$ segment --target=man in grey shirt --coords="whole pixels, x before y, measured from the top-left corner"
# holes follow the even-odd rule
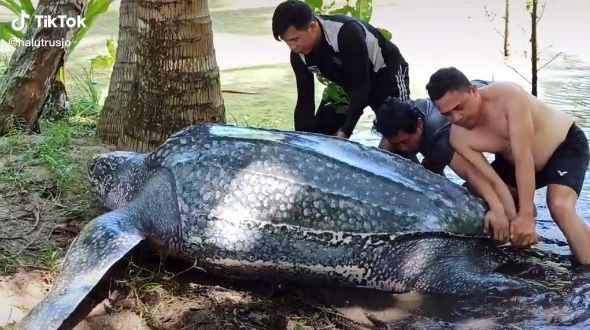
[[[377,110],[373,129],[383,137],[379,147],[385,150],[410,158],[417,153],[421,153],[424,157],[421,165],[434,172],[442,175],[445,167],[451,164],[454,155],[454,151],[449,142],[449,137],[451,124],[449,120],[440,114],[435,105],[428,99],[418,99],[409,103],[404,103],[397,100],[391,100],[385,103]]]
[[[376,113],[373,130],[380,134],[383,138],[379,144],[379,148],[398,154],[417,162],[416,154],[420,153],[424,157],[422,165],[433,172],[442,175],[445,167],[449,166],[457,172],[451,165],[455,152],[449,142],[451,122],[442,115],[430,99],[419,99],[406,103],[394,99],[390,99],[380,107]],[[490,83],[483,80],[472,80],[473,85],[479,88]]]

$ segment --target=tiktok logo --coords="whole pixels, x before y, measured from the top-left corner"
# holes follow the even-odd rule
[[[77,28],[86,27],[85,21],[85,17],[78,16],[74,17],[69,17],[65,15],[59,15],[55,17],[48,15],[35,15],[33,20],[37,23],[36,27],[51,28],[65,27],[72,28]],[[32,17],[22,10],[18,17],[11,21],[11,25],[13,29],[19,31],[24,29],[26,21],[25,20]]]
[[[20,15],[16,18],[12,20],[11,25],[14,30],[19,31],[23,30],[25,27],[25,20],[31,17],[24,11],[21,10],[21,11]]]

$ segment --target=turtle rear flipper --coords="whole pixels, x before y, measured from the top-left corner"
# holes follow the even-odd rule
[[[34,307],[18,326],[21,329],[57,329],[74,311],[80,303],[97,284],[108,270],[144,239],[145,235],[139,228],[135,213],[126,208],[122,208],[109,212],[94,219],[82,230],[71,245],[65,257],[62,270],[57,280],[49,294],[41,303]]]
[[[437,232],[439,233],[420,233],[403,235],[397,238],[397,243],[383,250],[383,256],[375,269],[378,278],[383,279],[384,283],[402,284],[404,289],[435,294],[458,295],[463,296],[474,295],[478,296],[499,295],[525,295],[549,291],[546,287],[541,284],[504,274],[498,271],[501,266],[513,262],[509,256],[495,247],[492,241],[483,237],[467,237]]]

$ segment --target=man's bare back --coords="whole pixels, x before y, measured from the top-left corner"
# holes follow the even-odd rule
[[[482,100],[481,109],[481,116],[474,128],[469,129],[453,124],[452,131],[457,141],[465,141],[471,148],[480,152],[488,152],[502,155],[507,160],[514,164],[514,156],[511,149],[510,136],[510,125],[508,113],[512,111],[520,111],[527,112],[532,117],[533,133],[532,153],[536,172],[541,170],[558,146],[564,141],[569,129],[574,121],[572,116],[553,109],[543,103],[516,84],[508,82],[495,82],[478,90]]]

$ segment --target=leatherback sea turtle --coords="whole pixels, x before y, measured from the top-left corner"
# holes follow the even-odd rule
[[[179,256],[196,262],[205,269],[246,277],[270,275],[305,283],[321,281],[398,292],[417,291],[447,294],[478,294],[493,289],[516,290],[530,286],[528,282],[496,272],[497,268],[507,262],[507,257],[482,235],[485,204],[463,188],[405,159],[381,150],[338,138],[312,134],[208,124],[186,128],[173,135],[162,145],[151,153],[113,152],[95,157],[88,171],[100,201],[112,211],[93,219],[73,241],[65,257],[62,271],[48,296],[27,315],[21,325],[27,329],[51,329],[59,327],[111,267],[141,241],[148,240],[169,249]]]

